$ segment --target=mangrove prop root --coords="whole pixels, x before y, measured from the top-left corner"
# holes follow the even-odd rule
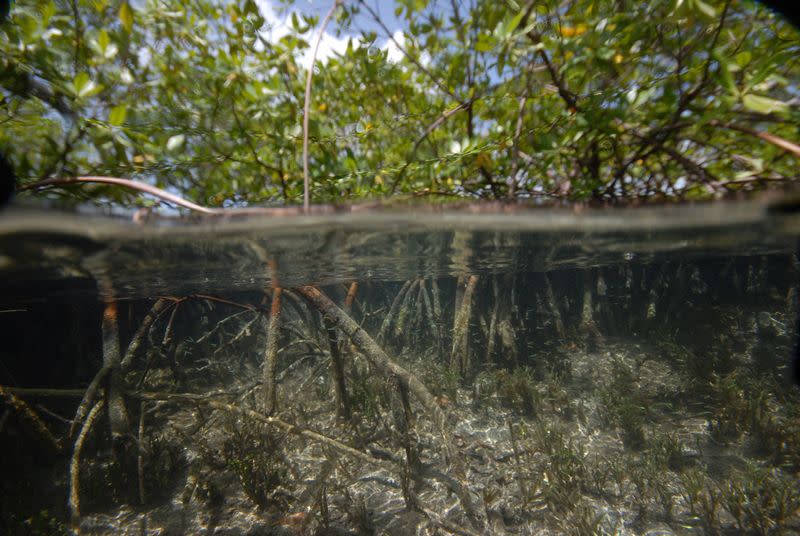
[[[53,452],[57,452],[61,450],[61,446],[58,441],[52,434],[45,424],[34,410],[23,400],[5,388],[0,385],[0,396],[9,407],[9,411],[17,415],[24,424],[26,428]],[[5,415],[10,415],[10,412]]]
[[[431,294],[433,309],[433,314],[437,337],[436,336],[438,350],[440,358],[444,358],[445,354],[445,344],[444,339],[441,335],[441,327],[442,311],[438,284],[436,279],[432,277],[431,284]]]
[[[122,393],[122,381],[120,377],[120,364],[121,360],[120,353],[117,304],[117,300],[106,300],[104,309],[102,325],[103,353],[103,365],[110,368],[109,375],[110,375],[107,393],[109,419],[112,437],[116,438],[126,435],[130,429],[127,411]]]
[[[282,308],[281,304],[282,290],[279,286],[272,290],[272,298],[268,326],[266,347],[265,350],[263,379],[264,383],[264,397],[263,401],[265,413],[269,415],[275,412],[277,404],[277,397],[275,375],[277,364],[278,346],[280,317]]]
[[[327,333],[331,358],[331,370],[333,379],[336,398],[336,411],[338,416],[344,420],[349,421],[351,416],[351,412],[348,394],[346,388],[343,359],[341,354],[335,326],[326,315],[323,319]]]
[[[455,320],[452,351],[451,356],[451,368],[455,371],[460,373],[462,377],[466,375],[469,368],[468,345],[468,328],[472,307],[472,298],[478,280],[478,276],[473,275],[468,277],[459,308]]]
[[[424,279],[420,283],[420,294],[425,317],[426,321],[428,324],[435,342],[439,339],[438,327],[434,319],[434,314],[426,285]]]
[[[416,279],[410,286],[400,307],[394,332],[396,338],[401,337],[405,331],[406,321],[414,305],[415,299],[415,294],[414,292],[420,282]]]
[[[68,432],[67,438],[71,439],[81,425],[91,405],[102,382],[111,369],[111,366],[103,366],[97,373],[85,391],[82,399],[79,405],[72,423]]]
[[[383,350],[352,318],[348,316],[325,295],[315,287],[305,286],[296,290],[310,300],[314,305],[350,338],[371,363],[387,377],[397,377],[403,384],[407,385],[410,391],[431,415],[434,421],[445,433],[449,437],[446,427],[446,416],[426,387],[412,374],[391,360]]]
[[[484,361],[488,364],[492,362],[492,357],[494,353],[495,341],[497,333],[497,327],[500,293],[496,276],[492,282],[493,294],[493,302],[490,319],[487,339],[486,352]]]
[[[356,296],[358,289],[358,282],[352,282],[349,287],[348,291],[345,298],[343,310],[349,315],[351,312],[352,306]]]
[[[387,378],[395,378],[408,389],[411,394],[417,399],[436,425],[442,437],[445,455],[459,477],[466,478],[466,471],[464,465],[453,445],[445,411],[439,406],[431,393],[417,377],[390,359],[380,346],[350,317],[317,288],[310,286],[298,287],[297,291],[315,305],[323,315],[329,318],[345,333],[372,364]],[[456,480],[456,491],[467,516],[474,525],[479,526],[479,519],[466,486],[460,480]]]
[[[558,301],[555,296],[550,278],[547,273],[542,274],[544,282],[545,295],[548,306],[551,310],[551,312],[554,322],[556,333],[559,337],[563,338],[565,334],[565,328]]]
[[[159,298],[153,305],[145,317],[128,345],[125,355],[120,364],[123,371],[127,370],[132,363],[143,340],[153,323],[168,306],[171,301],[165,298]]]
[[[383,340],[385,333],[389,328],[405,296],[412,284],[412,281],[406,281],[394,299],[384,320],[377,336],[377,340],[379,341]]]
[[[143,399],[140,403],[140,412],[138,432],[138,445],[137,468],[138,476],[139,496],[140,504],[144,506],[146,497],[145,493],[144,474],[144,444],[145,422],[145,413],[146,407],[145,402]]]
[[[99,400],[93,407],[89,413],[81,429],[74,446],[70,464],[70,480],[69,507],[72,529],[75,534],[79,534],[80,518],[80,458],[82,449],[86,439],[93,425],[105,404],[104,400]]]

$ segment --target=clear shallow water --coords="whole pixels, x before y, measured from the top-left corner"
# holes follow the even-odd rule
[[[0,366],[0,533],[17,534],[388,534],[770,534],[800,532],[800,396],[791,376],[798,306],[797,217],[790,211],[771,211],[762,203],[598,211],[396,209],[305,217],[132,224],[125,220],[18,209],[0,214],[0,333],[5,343]]]

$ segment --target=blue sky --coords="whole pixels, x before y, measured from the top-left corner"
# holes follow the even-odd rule
[[[381,29],[368,14],[361,14],[355,19],[347,32],[337,35],[337,30],[334,23],[330,24],[322,39],[317,59],[323,61],[335,53],[344,51],[350,38],[358,42],[361,31],[374,31],[378,34],[377,45],[389,51],[390,60],[399,60],[402,54]],[[316,1],[312,0],[296,0],[288,12],[283,3],[277,0],[256,0],[270,30],[264,33],[268,38],[278,39],[289,32],[291,13],[316,15],[321,21],[333,3],[333,0]],[[404,40],[402,33],[406,26],[403,20],[395,16],[394,11],[396,5],[395,1],[377,0],[368,0],[373,9],[380,15],[384,23],[392,32],[396,40],[402,44]],[[303,64],[307,64],[311,54],[309,50],[303,59]],[[315,28],[312,36],[316,37],[319,28]]]

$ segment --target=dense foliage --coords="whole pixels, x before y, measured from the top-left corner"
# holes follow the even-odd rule
[[[764,7],[747,1],[657,0],[642,2],[619,0],[396,0],[392,7],[404,30],[389,27],[371,0],[345,0],[338,9],[331,31],[354,36],[345,52],[316,62],[310,119],[311,201],[351,201],[400,193],[489,198],[538,197],[576,200],[642,197],[701,198],[789,182],[797,177],[799,108],[800,42],[797,31]],[[251,0],[225,2],[212,0],[34,0],[15,4],[0,34],[0,146],[9,156],[22,184],[75,175],[110,175],[145,181],[206,205],[296,204],[303,199],[302,125],[306,56],[319,30],[319,17],[301,15],[303,5],[275,5],[291,21],[288,33],[272,40],[262,6]],[[81,185],[36,194],[125,204],[142,203],[117,187]]]

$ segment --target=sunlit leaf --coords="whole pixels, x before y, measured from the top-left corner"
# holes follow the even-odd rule
[[[182,147],[185,141],[185,134],[178,134],[170,137],[167,142],[166,147],[167,151],[174,151]]]
[[[123,124],[126,118],[127,112],[127,108],[125,104],[121,104],[116,106],[110,111],[109,116],[109,123],[114,126],[119,126]]]
[[[134,19],[134,13],[128,1],[123,1],[120,6],[118,14],[122,26],[126,32],[130,33],[132,30]]]
[[[748,94],[743,97],[743,103],[745,107],[755,112],[764,114],[777,113],[787,113],[790,111],[790,107],[787,103],[767,97],[752,94]]]

